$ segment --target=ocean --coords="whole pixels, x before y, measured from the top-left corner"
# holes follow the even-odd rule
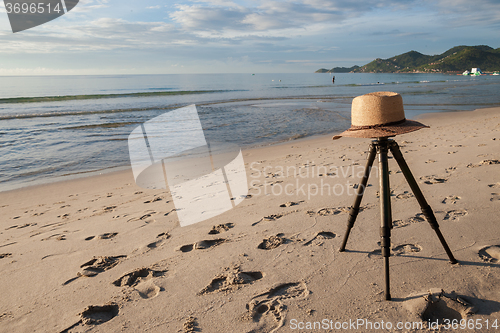
[[[0,192],[8,190],[101,172],[123,169],[130,166],[127,139],[132,130],[146,121],[172,110],[192,104],[196,105],[205,133],[223,142],[234,144],[244,149],[317,135],[338,133],[350,126],[350,105],[354,97],[374,91],[394,91],[402,94],[407,118],[430,112],[450,112],[450,121],[453,121],[453,112],[487,107],[500,106],[500,76],[480,76],[476,77],[444,74],[360,74],[342,73],[334,74],[336,83],[332,84],[332,74],[245,74],[70,76],[0,76]]]

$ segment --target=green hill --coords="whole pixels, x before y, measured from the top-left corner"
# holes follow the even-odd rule
[[[414,51],[409,52],[386,59],[382,59],[378,58],[362,67],[354,66],[350,68],[349,72],[366,73],[393,73],[416,72],[462,72],[468,69],[479,67],[484,72],[500,71],[500,48],[494,49],[485,45],[477,46],[457,46],[439,55],[430,56]],[[337,67],[331,70],[322,69],[318,71],[332,73],[336,69],[344,69]]]
[[[346,73],[353,72],[359,68],[359,66],[355,65],[356,66],[348,67],[335,67],[329,70],[324,68],[318,70],[314,73]]]

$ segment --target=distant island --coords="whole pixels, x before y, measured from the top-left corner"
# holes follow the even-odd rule
[[[382,59],[378,58],[371,62],[363,66],[341,67],[335,67],[331,69],[321,68],[314,73],[434,73],[461,73],[472,68],[479,68],[484,72],[491,72],[500,71],[500,48],[495,49],[485,45],[479,45],[477,46],[456,46],[441,54],[432,56],[422,54],[416,51],[412,51],[386,59]]]

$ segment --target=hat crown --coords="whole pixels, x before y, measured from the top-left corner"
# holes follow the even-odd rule
[[[352,102],[351,115],[351,122],[353,126],[371,126],[389,124],[394,122],[403,121],[405,117],[402,98],[400,94],[393,92],[374,92],[354,98]]]

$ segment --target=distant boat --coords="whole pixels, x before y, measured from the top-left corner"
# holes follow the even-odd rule
[[[463,72],[462,75],[466,76],[470,74],[471,73],[467,70]]]
[[[496,72],[495,72],[492,74],[490,75],[495,75],[496,76],[500,75],[500,73]]]
[[[482,70],[481,72],[480,68],[472,68],[471,75],[473,75],[477,76],[482,75]]]

